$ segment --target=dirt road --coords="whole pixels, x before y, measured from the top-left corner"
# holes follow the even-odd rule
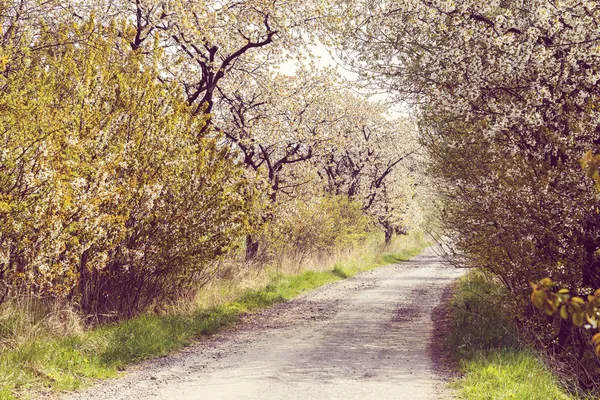
[[[68,399],[167,399],[172,400],[211,399],[254,399],[269,400],[292,399],[372,399],[381,400],[394,399],[419,400],[452,398],[434,370],[429,347],[434,326],[431,319],[431,312],[439,303],[442,291],[460,272],[442,263],[431,249],[411,262],[379,268],[321,288],[251,317],[235,330],[222,333],[176,355],[146,363],[123,378],[105,382],[87,391],[74,395]]]

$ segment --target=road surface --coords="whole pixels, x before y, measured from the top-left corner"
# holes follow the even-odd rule
[[[82,392],[69,396],[71,400],[122,400],[145,399],[186,400],[246,399],[277,400],[285,399],[372,400],[402,399],[411,400],[448,399],[452,397],[434,366],[430,346],[434,327],[431,314],[434,308],[439,305],[442,292],[461,272],[443,263],[429,248],[425,253],[407,263],[382,267],[321,288],[247,318],[235,329],[218,334],[175,355],[147,362],[131,371],[123,378],[110,380]]]

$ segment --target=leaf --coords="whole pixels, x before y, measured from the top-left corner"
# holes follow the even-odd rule
[[[542,290],[534,290],[531,295],[531,299],[532,303],[536,308],[541,309],[543,308],[544,302],[546,300],[546,296],[544,291]]]
[[[584,319],[584,314],[581,312],[574,312],[572,316],[572,321],[575,326],[580,327],[583,325]]]
[[[563,319],[566,320],[568,319],[567,305],[563,305],[560,310],[560,314]]]
[[[545,303],[545,312],[550,316],[555,314],[558,310],[558,305],[556,301],[552,301],[551,299],[547,299]]]
[[[540,284],[547,287],[550,287],[554,285],[553,281],[550,278],[546,277],[540,281]]]
[[[591,301],[587,303],[585,309],[586,309],[586,313],[590,318],[594,316],[595,314],[595,310],[594,303]]]

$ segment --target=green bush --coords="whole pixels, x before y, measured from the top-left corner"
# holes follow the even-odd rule
[[[478,270],[472,270],[465,276],[458,280],[455,292],[450,302],[450,312],[451,316],[449,330],[450,334],[446,337],[450,348],[456,349],[456,354],[461,358],[468,358],[474,353],[501,348],[520,348],[517,331],[513,321],[503,309],[503,299],[507,294],[505,289],[494,281],[490,275]]]
[[[0,301],[23,294],[69,299],[87,314],[127,317],[142,312],[154,301],[169,300],[188,284],[203,277],[208,263],[228,252],[237,238],[245,233],[251,201],[242,194],[246,183],[230,149],[221,145],[218,136],[197,136],[205,125],[203,117],[195,117],[176,87],[160,83],[160,53],[151,63],[139,52],[121,53],[117,48],[130,46],[115,24],[105,28],[91,20],[45,28],[32,36],[34,51],[22,43],[10,48],[10,73],[0,73],[0,126],[3,132],[0,155]],[[7,4],[0,4],[0,15],[4,10]]]
[[[266,226],[262,236],[265,247],[275,256],[284,254],[293,255],[298,259],[312,255],[325,253],[348,248],[364,241],[374,229],[373,221],[363,212],[361,204],[343,196],[328,196],[324,197],[313,197],[306,199],[299,199],[280,208],[273,221]]]

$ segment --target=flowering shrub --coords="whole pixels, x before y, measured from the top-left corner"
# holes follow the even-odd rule
[[[187,105],[174,89],[159,82],[159,72],[136,52],[120,53],[115,45],[121,40],[113,27],[101,27],[92,20],[84,24],[43,29],[35,39],[33,46],[14,48],[0,77],[3,95],[0,99],[0,125],[3,131],[0,162],[0,285],[3,291],[70,297],[87,312],[101,313],[116,311],[126,314],[138,312],[155,300],[173,293],[206,269],[207,262],[226,253],[246,227],[248,200],[240,194],[245,183],[235,162],[235,155],[226,147],[217,146],[219,137],[197,136],[205,122],[192,116]],[[45,45],[59,40],[60,46]]]
[[[346,249],[366,239],[370,231],[374,230],[373,219],[363,213],[361,204],[344,196],[328,196],[303,199],[280,205],[275,218],[264,228],[262,235],[265,249],[275,255],[295,255],[298,260],[310,255],[326,254],[335,250]]]

